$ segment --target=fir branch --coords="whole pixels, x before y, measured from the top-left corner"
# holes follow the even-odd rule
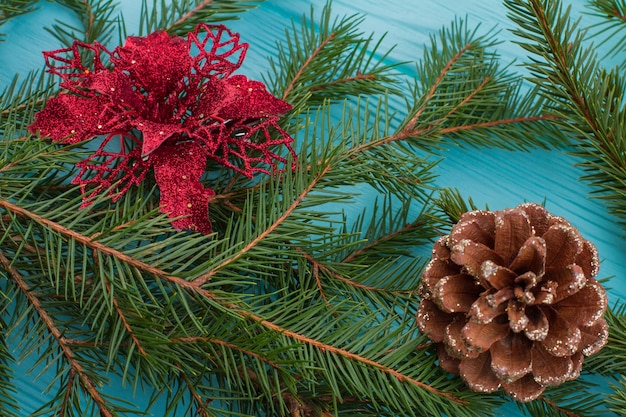
[[[4,0],[0,5],[0,26],[1,26],[13,18],[33,11],[35,10],[35,6],[38,0]],[[0,42],[5,41],[5,35],[0,32]]]
[[[98,242],[94,242],[76,233],[57,224],[53,224],[40,216],[22,210],[10,202],[2,201],[2,206],[14,214],[28,217],[40,223],[54,228],[58,232],[77,240],[82,244],[90,247],[126,262],[131,262],[137,267],[141,267],[153,274],[157,275],[164,279],[189,289],[205,298],[209,298],[214,302],[218,302],[224,308],[240,316],[258,324],[274,333],[283,335],[299,343],[304,343],[327,352],[344,357],[350,361],[360,362],[369,366],[373,366],[381,372],[386,373],[405,383],[414,384],[418,387],[434,393],[439,392],[429,386],[402,373],[366,357],[322,342],[310,337],[280,326],[267,318],[246,310],[242,310],[242,308],[208,290],[203,289],[187,281],[171,276],[148,265],[144,265],[115,250],[106,247]],[[443,398],[447,398],[450,394],[439,393]]]
[[[52,78],[42,71],[33,71],[22,77],[17,73],[0,94],[0,131],[3,135],[3,140],[24,137],[27,125],[30,121],[34,112],[42,106],[46,98],[53,90]]]
[[[149,0],[142,0],[141,7],[141,19],[139,23],[139,32],[141,36],[157,30],[164,30],[173,35],[183,36],[192,31],[198,23],[220,24],[230,20],[239,19],[240,15],[259,5],[264,0],[175,0],[167,3],[159,0],[152,0],[151,5]]]
[[[589,173],[582,177],[596,189],[594,196],[603,200],[610,211],[626,226],[626,136],[624,128],[626,120],[626,107],[624,103],[624,81],[617,70],[606,71],[598,65],[593,47],[584,46],[585,31],[579,29],[577,23],[570,20],[569,9],[564,10],[560,1],[523,0],[507,0],[505,4],[509,10],[509,16],[518,28],[513,32],[520,37],[520,45],[533,55],[532,63],[526,64],[533,75],[531,79],[551,102],[551,113],[559,118],[558,125],[575,138],[577,147],[572,153],[582,159],[580,165]]]
[[[75,13],[81,23],[81,27],[76,27],[64,22],[58,21],[46,30],[54,36],[65,47],[70,47],[74,40],[79,40],[90,44],[96,41],[104,45],[110,43],[114,34],[122,30],[120,16],[116,17],[118,4],[115,0],[55,0],[60,4],[67,7]]]
[[[6,417],[18,417],[20,409],[17,401],[14,396],[18,392],[13,382],[14,374],[12,370],[12,366],[14,359],[10,353],[7,346],[5,334],[7,326],[0,317],[0,414]],[[0,298],[8,299],[6,294],[0,290]],[[0,270],[0,276],[4,279],[8,279],[3,275]]]
[[[270,57],[268,61],[271,71],[264,79],[271,91],[297,106],[318,105],[327,100],[343,100],[352,96],[384,93],[386,91],[397,92],[396,81],[393,70],[396,65],[385,64],[385,60],[392,49],[380,51],[385,36],[374,42],[372,35],[366,37],[358,31],[359,24],[363,21],[363,17],[354,15],[332,20],[331,5],[328,1],[317,19],[312,6],[309,18],[303,15],[299,28],[294,22],[291,29],[287,31],[284,43],[278,43],[276,58]],[[377,55],[382,56],[374,60]]]
[[[71,368],[70,375],[70,380],[77,374],[81,385],[96,404],[102,417],[113,417],[115,414],[106,402],[90,377],[89,377],[82,364],[77,360],[73,351],[65,341],[64,336],[37,297],[31,290],[27,283],[13,266],[11,260],[6,257],[3,251],[0,251],[0,263],[11,279],[26,298],[46,327],[49,332],[54,338]]]
[[[209,280],[224,267],[240,258],[244,256],[268,235],[277,229],[281,224],[285,220],[290,216],[295,209],[299,206],[302,201],[317,184],[320,178],[321,178],[330,170],[331,166],[329,165],[319,173],[317,178],[310,182],[308,187],[302,191],[290,205],[273,224],[263,230],[260,234],[247,244],[234,256],[225,260],[214,268],[193,281],[193,285],[200,287]]]
[[[458,189],[444,188],[440,189],[437,197],[434,202],[434,204],[443,216],[441,216],[447,219],[446,225],[449,229],[460,220],[462,214],[474,210],[478,209],[470,196],[466,201],[462,196]],[[484,208],[488,211],[488,205]]]
[[[534,146],[553,146],[566,141],[553,124],[556,117],[545,112],[542,99],[538,99],[535,90],[522,95],[520,79],[499,67],[496,54],[489,50],[496,45],[490,34],[479,36],[476,30],[470,31],[465,22],[457,20],[449,27],[441,30],[438,37],[431,37],[431,44],[418,68],[418,82],[413,89],[414,104],[407,117],[396,132],[389,136],[367,142],[356,148],[353,152],[361,152],[395,141],[408,141],[416,147],[432,151],[440,148],[447,138],[458,144],[467,144],[473,146],[497,146],[507,149],[527,149]]]
[[[608,42],[611,42],[611,46],[606,56],[613,58],[621,56],[626,50],[626,2],[623,0],[589,0],[586,5],[591,11],[591,15],[601,20],[590,27],[591,31],[596,32],[591,35],[591,39],[601,38],[597,46],[606,46]],[[620,63],[623,70],[626,65],[626,58]]]
[[[624,415],[626,412],[626,376],[622,375],[620,380],[618,384],[611,384],[612,393],[609,397],[608,401],[610,405],[609,409],[618,415]]]
[[[526,403],[517,403],[518,408],[532,417],[594,417],[600,415],[607,415],[606,399],[604,395],[593,392],[594,385],[578,379],[559,386],[552,387],[548,387],[544,393],[536,400]]]

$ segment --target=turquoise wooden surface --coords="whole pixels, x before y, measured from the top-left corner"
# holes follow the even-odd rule
[[[464,196],[471,196],[479,207],[488,204],[491,209],[511,207],[525,201],[546,202],[547,208],[555,214],[565,217],[580,230],[583,236],[596,244],[602,260],[600,277],[611,277],[609,295],[611,304],[626,299],[626,242],[623,231],[617,227],[615,218],[609,215],[600,201],[588,198],[592,189],[578,179],[584,173],[575,166],[577,159],[558,151],[511,152],[489,149],[461,149],[451,144],[437,170],[439,185],[459,188]],[[429,35],[451,22],[455,16],[467,19],[470,27],[478,25],[484,33],[495,27],[501,30],[497,37],[504,42],[497,47],[503,62],[523,61],[524,52],[513,44],[505,9],[499,0],[368,0],[364,1],[334,0],[333,9],[335,15],[365,14],[362,30],[380,35],[387,33],[384,45],[396,47],[389,57],[389,62],[419,61]],[[5,42],[0,43],[0,85],[6,85],[17,72],[23,74],[43,66],[41,51],[56,49],[60,45],[44,28],[53,24],[55,19],[79,25],[74,15],[57,4],[41,2],[37,11],[14,19],[0,28],[0,32],[6,34]],[[281,40],[292,19],[298,21],[303,13],[308,14],[312,3],[320,11],[325,1],[304,1],[268,0],[257,9],[243,15],[241,21],[227,23],[234,30],[240,32],[243,41],[251,44],[241,72],[257,80],[268,70],[267,57],[275,53],[277,40]],[[15,368],[20,405],[25,416],[32,412],[45,396],[44,389],[55,376],[50,372],[26,374],[31,362],[27,361]],[[136,32],[140,1],[123,1],[122,7],[130,35]],[[145,407],[147,398],[139,393],[133,396],[129,388],[122,387],[113,380],[107,389],[109,393],[126,397],[140,409]],[[572,0],[573,14],[578,15],[582,12],[583,0]],[[406,76],[413,76],[414,63],[398,67]],[[512,416],[519,412],[510,404],[500,411]],[[360,201],[366,205],[371,203],[365,195]],[[154,415],[160,415],[157,404],[152,410]],[[585,23],[590,18],[582,15]],[[353,213],[360,211],[355,206]]]

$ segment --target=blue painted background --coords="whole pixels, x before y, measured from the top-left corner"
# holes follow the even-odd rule
[[[626,299],[626,242],[623,230],[619,229],[600,201],[588,198],[592,189],[577,179],[584,173],[575,166],[577,160],[558,151],[511,152],[489,149],[462,149],[452,146],[444,153],[445,159],[437,168],[438,182],[441,186],[457,187],[464,196],[471,196],[479,207],[487,204],[492,209],[511,207],[525,201],[544,201],[551,212],[566,218],[580,230],[583,236],[596,244],[602,260],[600,277],[614,276],[610,283],[609,296],[611,303]],[[333,6],[334,15],[365,14],[365,20],[361,27],[363,32],[373,32],[378,36],[387,33],[383,46],[397,46],[388,58],[389,63],[420,60],[429,36],[458,16],[467,20],[471,28],[479,24],[484,33],[495,27],[501,29],[498,38],[504,42],[497,47],[504,63],[524,61],[524,52],[513,44],[505,9],[499,0],[359,0],[335,0]],[[72,13],[59,5],[42,1],[35,12],[14,19],[0,28],[0,32],[6,34],[5,42],[0,43],[0,85],[5,86],[17,72],[23,74],[43,66],[41,51],[56,49],[60,45],[44,28],[53,24],[55,19],[80,25]],[[308,14],[312,2],[320,12],[325,1],[267,0],[261,7],[243,15],[241,20],[227,24],[234,30],[240,32],[243,41],[251,44],[241,72],[257,80],[268,70],[267,57],[275,53],[277,40],[281,40],[292,19],[299,21],[301,14]],[[15,369],[21,409],[26,417],[41,401],[44,389],[53,378],[52,374],[44,373],[36,379],[34,374],[25,374],[31,363],[22,363]],[[140,1],[123,1],[122,8],[130,35],[137,32]],[[141,409],[145,406],[146,398],[139,395],[134,398],[114,383],[108,389],[110,393],[128,397]],[[584,0],[570,0],[574,16],[582,16],[583,24],[591,20],[582,14]],[[405,74],[413,77],[415,65],[411,63],[398,67]],[[500,411],[512,416],[519,412],[511,405]],[[152,413],[159,416],[159,407],[155,406]],[[365,205],[370,203],[365,196],[361,201]]]

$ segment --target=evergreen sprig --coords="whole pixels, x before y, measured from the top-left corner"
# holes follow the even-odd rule
[[[392,49],[381,51],[384,36],[375,41],[373,35],[365,36],[359,29],[364,16],[355,15],[345,16],[341,18],[333,17],[329,2],[323,8],[318,18],[312,5],[310,16],[303,16],[299,24],[293,22],[290,30],[286,30],[285,40],[277,44],[276,58],[270,57],[268,61],[271,72],[265,79],[270,90],[289,102],[310,105],[318,105],[327,100],[344,100],[348,97],[397,91],[398,76],[394,72],[395,65],[386,64],[385,61]]]
[[[414,327],[418,282],[432,239],[474,203],[453,191],[436,189],[433,172],[441,148],[450,143],[519,149],[563,143],[560,108],[573,96],[561,93],[558,103],[522,89],[520,81],[499,63],[494,32],[482,36],[458,19],[433,37],[420,64],[404,110],[391,112],[387,103],[403,80],[385,60],[390,51],[381,51],[382,43],[358,31],[359,15],[333,20],[329,5],[317,16],[313,13],[288,31],[265,80],[274,93],[295,105],[282,126],[295,137],[298,162],[274,177],[246,178],[216,169],[204,179],[217,191],[211,202],[212,237],[174,230],[158,206],[158,195],[149,180],[129,190],[117,203],[104,195],[82,210],[80,189],[69,184],[76,163],[89,151],[80,145],[62,146],[30,137],[24,130],[50,90],[47,77],[37,74],[13,82],[2,96],[0,159],[0,275],[4,297],[0,343],[0,376],[10,397],[12,387],[7,340],[19,343],[20,359],[35,358],[33,370],[54,369],[56,374],[36,415],[91,416],[135,416],[153,411],[161,415],[240,416],[488,416],[506,400],[498,394],[477,394],[437,366],[433,345]],[[182,1],[143,3],[141,33],[163,28],[173,33],[185,32],[195,22],[232,17],[248,9],[254,2]],[[601,408],[588,385],[578,381],[547,391],[541,399],[523,408],[532,415],[563,416],[591,415]],[[134,391],[147,391],[151,404],[164,403],[164,410],[140,410],[125,399],[109,397],[103,387],[115,379]],[[83,22],[110,22],[114,12],[103,7],[111,1],[73,2]],[[113,35],[95,24],[65,34]],[[624,317],[619,310],[611,322],[612,337],[623,340],[617,330]],[[13,403],[0,401],[0,410],[11,416]],[[377,204],[359,209],[364,198]],[[528,12],[521,27],[532,27]],[[508,2],[524,11],[525,2]],[[354,217],[345,207],[356,206]],[[611,400],[619,407],[618,393]]]
[[[588,0],[588,7],[592,10],[591,15],[601,19],[590,28],[596,32],[591,35],[592,39],[601,38],[597,46],[608,46],[608,42],[611,42],[609,50],[606,55],[607,57],[618,58],[626,53],[626,2],[623,0]],[[620,65],[622,69],[626,68],[626,58],[624,58]]]
[[[555,146],[567,141],[552,122],[553,116],[545,113],[544,104],[545,100],[533,90],[528,91],[522,88],[523,79],[502,65],[495,49],[498,43],[493,30],[481,35],[478,27],[471,29],[465,21],[456,19],[449,27],[442,28],[437,35],[430,35],[430,45],[425,49],[423,58],[417,65],[417,81],[412,89],[415,103],[411,111],[413,118],[407,128],[414,131],[422,146],[438,146],[443,136],[458,145],[481,146],[497,146],[506,149],[522,150],[537,147]],[[433,144],[426,141],[431,138],[436,139]]]
[[[4,24],[9,20],[17,16],[25,14],[35,10],[35,6],[38,0],[3,0],[0,4],[0,27]],[[0,33],[0,42],[5,41],[4,34]]]
[[[514,32],[520,39],[519,44],[533,56],[527,66],[532,74],[530,80],[540,88],[541,94],[550,101],[551,114],[557,118],[557,123],[563,131],[570,133],[575,140],[575,148],[572,153],[581,158],[580,166],[587,172],[582,178],[596,188],[594,196],[603,200],[610,211],[618,217],[626,228],[626,129],[626,106],[624,102],[625,82],[618,68],[607,70],[599,65],[594,48],[584,42],[586,31],[580,28],[577,21],[571,20],[569,8],[564,9],[561,1],[523,0],[506,0],[505,4],[510,11],[509,16],[516,26]]]
[[[195,26],[200,23],[212,23],[216,24],[239,18],[239,15],[259,5],[264,0],[180,0],[176,1],[154,0],[142,0],[141,7],[141,18],[139,24],[139,34],[144,35],[157,30],[164,30],[173,35],[183,36],[192,31]]]
[[[65,47],[70,47],[75,39],[87,43],[92,43],[96,41],[104,45],[108,45],[112,40],[113,36],[117,31],[121,42],[122,38],[122,29],[121,18],[118,14],[117,6],[120,4],[114,0],[55,0],[60,4],[73,11],[80,21],[81,26],[77,27],[66,22],[58,21],[46,30],[50,33]]]
[[[10,417],[19,417],[19,405],[16,398],[17,390],[13,383],[14,373],[10,365],[14,363],[14,359],[8,350],[6,341],[4,336],[6,325],[3,321],[0,321],[0,412],[3,416]],[[0,290],[0,297],[4,299],[6,305],[7,296],[4,292]],[[4,276],[4,271],[0,271],[0,276],[4,281],[8,278]]]

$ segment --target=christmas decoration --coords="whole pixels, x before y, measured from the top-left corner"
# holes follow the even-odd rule
[[[268,168],[277,169],[275,161],[286,163],[287,159],[272,150],[282,144],[293,154],[290,144],[293,140],[277,123],[278,117],[291,109],[290,105],[267,92],[263,84],[232,73],[240,67],[248,46],[223,25],[198,24],[186,39],[159,30],[144,37],[129,36],[124,45],[109,52],[102,44],[74,41],[71,47],[44,53],[48,71],[62,78],[61,86],[68,91],[48,100],[46,107],[37,114],[29,130],[62,143],[71,144],[107,135],[92,156],[76,164],[82,170],[72,182],[81,186],[86,194],[83,207],[88,206],[94,197],[110,188],[114,201],[119,200],[130,186],[140,184],[150,167],[154,168],[156,181],[160,189],[162,210],[175,219],[172,224],[177,228],[195,230],[208,235],[212,230],[207,211],[208,202],[214,191],[202,185],[201,178],[205,171],[207,157],[248,177],[257,172],[269,173]],[[112,151],[106,146],[116,138],[120,138],[119,151]]]
[[[579,232],[563,218],[554,216],[537,204],[530,203],[501,211],[472,211],[464,214],[448,235],[440,238],[434,246],[432,259],[423,273],[421,283],[421,301],[417,315],[418,327],[437,344],[440,365],[451,372],[458,373],[475,391],[492,392],[501,387],[518,401],[535,400],[544,390],[545,386],[556,385],[579,377],[584,357],[599,351],[607,343],[608,327],[603,316],[608,305],[605,291],[595,278],[600,266],[595,246],[581,237]]]
[[[626,43],[622,0],[590,0],[592,13],[580,21],[568,15],[568,0],[463,0],[411,2],[368,2],[356,15],[354,2],[262,2],[254,0],[148,0],[139,2],[106,0],[0,1],[0,326],[0,416],[127,417],[145,416],[348,417],[490,416],[567,417],[626,415],[626,320],[623,223],[626,214],[625,64],[594,54],[610,47],[619,53]],[[546,205],[524,204],[508,210],[488,210],[543,199]],[[453,17],[458,5],[470,11]],[[487,7],[495,13],[472,13]]]

